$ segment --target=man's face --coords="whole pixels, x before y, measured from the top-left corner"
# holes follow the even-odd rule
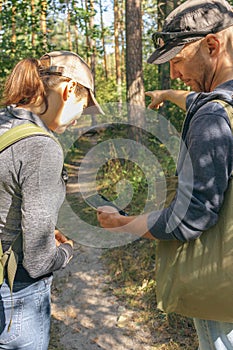
[[[209,92],[211,88],[211,84],[215,71],[215,67],[210,59],[209,60],[208,52],[205,48],[204,39],[202,39],[190,44],[186,45],[179,54],[173,58],[170,62],[170,75],[171,79],[175,79],[179,78],[188,86],[190,86],[193,91],[200,92]]]

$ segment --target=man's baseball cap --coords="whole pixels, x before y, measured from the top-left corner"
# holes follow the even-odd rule
[[[69,78],[75,81],[89,90],[89,101],[87,110],[85,110],[85,114],[104,114],[103,110],[102,110],[94,96],[94,82],[92,74],[90,69],[83,59],[75,53],[70,51],[56,51],[47,53],[40,58],[41,63],[43,68],[43,74],[55,75],[59,75],[64,77]],[[43,60],[46,60],[49,59],[49,65],[43,65]]]
[[[165,21],[161,32],[153,33],[152,38],[153,42],[156,49],[147,61],[148,63],[159,64],[165,63],[173,58],[183,49],[186,44],[200,39],[211,33],[216,33],[233,25],[233,14],[231,5],[226,0],[187,0],[169,14]]]

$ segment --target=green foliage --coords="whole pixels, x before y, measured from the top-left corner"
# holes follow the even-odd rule
[[[120,101],[126,102],[126,84],[124,78],[120,90],[116,83],[113,47],[112,48],[113,30],[112,23],[108,23],[101,34],[99,23],[95,23],[92,29],[89,28],[88,23],[91,17],[95,16],[99,7],[98,1],[95,5],[94,11],[90,8],[86,10],[83,4],[80,0],[67,1],[47,0],[46,19],[46,28],[47,26],[46,38],[42,35],[40,18],[41,14],[41,0],[35,0],[35,7],[32,13],[31,2],[24,0],[13,0],[3,4],[3,11],[0,12],[1,33],[0,40],[1,59],[0,76],[1,88],[6,77],[10,72],[13,66],[21,59],[27,57],[40,57],[45,51],[56,50],[70,50],[69,43],[67,39],[67,14],[69,11],[70,19],[70,31],[73,48],[73,50],[79,53],[84,59],[88,59],[92,55],[94,49],[96,58],[95,77],[96,94],[98,99],[101,104]],[[151,38],[151,34],[155,29],[156,19],[157,13],[156,4],[143,2],[143,47],[144,77],[145,91],[159,89],[159,82],[158,67],[146,63],[146,60],[153,50]],[[183,115],[180,110],[173,106],[169,106],[166,115],[176,127],[180,130],[183,119]],[[101,39],[103,35],[107,44],[108,67],[109,69],[108,79],[106,81],[103,63],[103,49]],[[90,49],[86,40],[86,35],[95,41],[95,48]],[[78,40],[75,36],[74,27],[78,32]],[[146,105],[149,104],[150,98],[146,97]],[[11,37],[15,34],[16,41]],[[180,88],[180,84],[175,87]],[[15,26],[15,32],[12,30]],[[117,95],[121,92],[121,96]]]
[[[96,88],[95,87],[96,94],[98,98],[98,102],[101,104],[107,103],[116,102],[119,100],[117,87],[115,76],[111,76],[106,80],[104,73],[103,67],[100,65],[98,65],[96,71],[96,78],[95,82]],[[126,86],[124,82],[121,87],[122,87],[121,92],[122,90],[122,101],[126,101]]]
[[[143,72],[144,81],[145,91],[151,91],[159,89],[158,72],[158,66],[150,64],[144,63]],[[148,100],[146,101],[149,101],[149,97]]]

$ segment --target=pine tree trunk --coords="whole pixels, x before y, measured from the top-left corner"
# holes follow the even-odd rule
[[[164,21],[171,11],[177,7],[182,1],[180,0],[158,0],[158,31],[161,31],[163,26]],[[170,73],[170,69],[169,62],[157,66],[159,67],[158,68],[159,82],[159,89],[163,90],[172,88],[171,87]],[[169,111],[169,107],[170,103],[169,102],[165,102],[163,106],[160,109],[160,113],[163,115],[169,116],[170,115]]]
[[[78,53],[79,51],[78,39],[79,35],[78,27],[75,23],[74,29],[75,35],[75,52]]]
[[[123,84],[126,80],[125,73],[125,24],[124,17],[125,19],[124,8],[124,0],[122,0],[120,3],[120,29],[121,47],[121,79]]]
[[[94,23],[94,15],[95,11],[94,10],[94,2],[93,0],[89,0],[89,10],[90,14],[89,21],[89,29],[90,33],[89,40],[89,49],[91,53],[91,70],[95,81],[96,60],[96,49],[95,40],[93,39]]]
[[[158,0],[158,31],[162,31],[163,24],[165,19],[171,11],[177,7],[181,2],[180,0]],[[159,84],[161,89],[170,89],[171,84],[170,83],[170,76],[169,63],[166,63],[158,66],[159,78]]]
[[[103,15],[102,0],[99,0],[100,16],[101,34],[101,38],[103,51],[104,65],[104,74],[107,81],[108,78],[108,72],[107,57],[106,50],[105,37],[104,28]]]
[[[17,10],[15,5],[12,5],[12,30],[11,39],[12,47],[12,51],[15,52],[16,42],[16,16]]]
[[[86,15],[84,20],[85,22],[85,33],[86,49],[86,61],[89,66],[91,65],[89,53],[88,54],[90,45],[89,40],[89,34],[88,21],[86,17]],[[85,0],[85,10],[86,12],[90,11],[88,9],[88,0]]]
[[[141,20],[142,22],[141,13],[141,0],[127,0],[126,3],[126,71],[127,93],[127,101],[129,104],[129,121],[135,125],[142,128],[144,124],[143,109],[145,106],[145,97],[143,80],[142,61],[142,39]],[[137,135],[136,138],[138,139],[140,132],[136,130]]]
[[[3,1],[4,0],[0,0],[0,13],[2,13]],[[0,30],[2,30],[2,23],[0,20]]]
[[[31,0],[31,24],[32,22],[31,31],[31,40],[32,48],[36,47],[35,46],[35,35],[36,37],[35,30],[35,1],[33,0]]]
[[[69,51],[73,51],[72,41],[71,38],[71,26],[70,15],[69,0],[66,0],[67,17],[67,39],[68,43]]]
[[[46,19],[47,5],[47,1],[45,0],[41,0],[41,14],[40,18],[41,26],[41,30],[43,38],[42,37],[43,47],[44,51],[47,51],[47,30]]]
[[[119,18],[119,9],[118,0],[114,0],[114,29],[115,49],[115,59],[116,79],[117,89],[118,95],[118,99],[119,103],[122,103],[122,97],[121,74],[120,55],[119,36],[120,19]]]

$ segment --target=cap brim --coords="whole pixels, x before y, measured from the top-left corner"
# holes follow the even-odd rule
[[[147,63],[156,64],[162,64],[167,62],[174,58],[183,48],[185,45],[185,44],[177,46],[165,45],[163,47],[159,48],[155,51],[154,51],[152,55],[148,58]]]
[[[100,114],[104,115],[105,114],[100,106],[97,101],[94,95],[94,94],[91,89],[89,89],[90,97],[89,103],[87,107],[84,111],[83,114],[92,114],[90,115]]]

